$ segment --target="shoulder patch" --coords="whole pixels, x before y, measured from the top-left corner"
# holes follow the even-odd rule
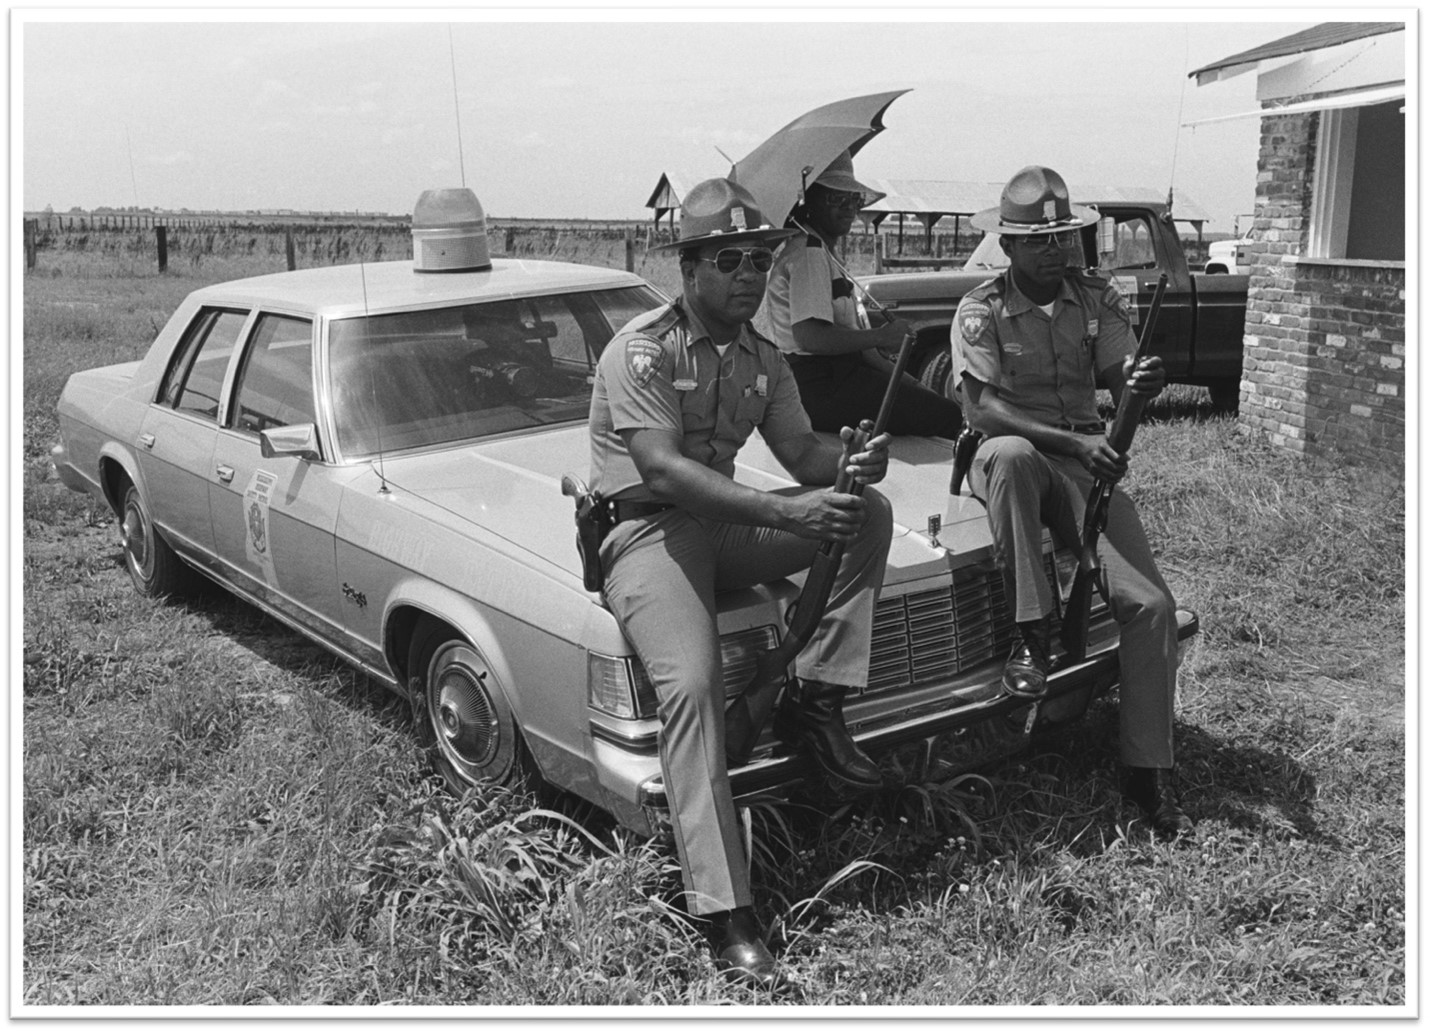
[[[981,300],[965,300],[959,307],[956,317],[961,335],[968,343],[976,343],[987,328],[992,317],[992,308]]]
[[[643,336],[635,336],[626,342],[625,359],[630,376],[640,388],[646,387],[659,369],[663,353],[662,347],[655,341]]]

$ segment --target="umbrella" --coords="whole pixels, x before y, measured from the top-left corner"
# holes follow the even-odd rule
[[[792,208],[802,197],[806,185],[814,181],[841,152],[848,150],[852,155],[884,128],[881,120],[884,110],[908,89],[849,98],[821,106],[797,118],[775,133],[748,155],[734,164],[731,177],[753,195],[762,214],[773,226],[783,226]]]

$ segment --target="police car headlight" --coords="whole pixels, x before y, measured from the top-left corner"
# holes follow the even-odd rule
[[[640,662],[632,657],[616,657],[590,653],[588,663],[588,704],[594,709],[620,718],[631,719],[653,716],[657,710],[654,690]]]
[[[658,711],[654,689],[639,659],[629,656],[610,656],[591,652],[588,659],[588,703],[592,708],[615,717],[627,719],[653,718]],[[776,647],[778,635],[774,626],[768,625],[739,631],[722,636],[720,642],[723,686],[727,698],[741,692],[752,678],[759,653]]]
[[[774,626],[768,625],[724,635],[720,640],[724,688],[727,699],[739,693],[749,684],[754,674],[756,662],[760,653],[774,648],[778,642],[778,635]]]

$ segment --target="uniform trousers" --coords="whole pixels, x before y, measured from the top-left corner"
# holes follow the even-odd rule
[[[1158,570],[1138,514],[1126,493],[1115,489],[1110,500],[1106,531],[1100,536],[1098,552],[1106,576],[1111,611],[1120,629],[1119,659],[1121,672],[1119,695],[1120,755],[1129,766],[1165,768],[1173,767],[1172,723],[1178,653],[1176,608],[1173,596]],[[1095,479],[1075,457],[1041,453],[1025,437],[1007,436],[986,439],[979,447],[970,470],[970,488],[986,505],[997,559],[1012,585],[1016,621],[1034,621],[1055,610],[1052,589],[1043,564],[1042,530],[1046,526],[1063,545],[1076,548],[1081,540],[1081,521]]]
[[[799,388],[801,400],[815,430],[836,432],[856,419],[874,420],[879,411],[890,378],[889,371],[868,364],[859,353],[839,355],[810,355],[790,354],[786,356]],[[956,402],[923,386],[906,372],[892,408],[887,430],[894,435],[940,436],[950,439],[956,438],[962,426],[961,409]]]
[[[750,905],[751,893],[742,835],[729,783],[725,754],[725,694],[716,617],[716,592],[769,582],[808,568],[821,544],[785,531],[705,520],[677,508],[617,524],[602,546],[606,601],[641,661],[656,693],[660,723],[658,742],[675,843],[682,868],[689,913],[704,914]],[[795,661],[797,676],[853,688],[866,685],[870,658],[872,621],[891,539],[892,516],[888,501],[874,489],[864,489],[867,519],[857,539],[847,544],[829,602],[813,638]]]

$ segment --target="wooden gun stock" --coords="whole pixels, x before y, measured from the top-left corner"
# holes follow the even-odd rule
[[[1061,633],[1061,640],[1070,665],[1085,661],[1092,595],[1094,588],[1107,600],[1108,594],[1103,571],[1097,551],[1098,540],[1106,528],[1108,511],[1114,485],[1098,477],[1088,498],[1078,553],[1078,566],[1064,611]],[[1107,436],[1108,443],[1120,456],[1128,453],[1148,398],[1124,386],[1112,427]],[[1147,352],[1168,282],[1164,273],[1158,280],[1147,318],[1142,326],[1133,367],[1134,373]]]

